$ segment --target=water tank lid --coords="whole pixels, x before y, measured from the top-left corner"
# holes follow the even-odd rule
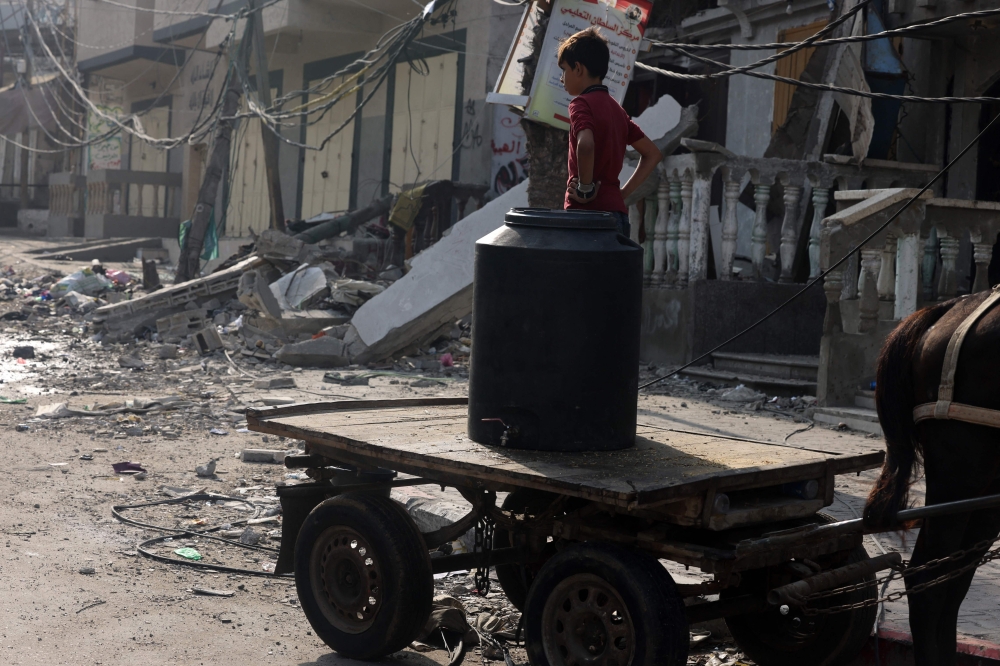
[[[535,208],[512,208],[506,213],[505,224],[512,226],[519,226],[553,228],[589,230],[617,230],[616,218],[608,212]]]

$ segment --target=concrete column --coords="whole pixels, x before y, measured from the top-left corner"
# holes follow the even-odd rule
[[[721,273],[718,277],[723,280],[732,280],[732,270],[736,249],[737,234],[738,228],[737,208],[740,191],[740,180],[732,180],[732,175],[724,183],[724,199],[725,207],[722,228],[721,248],[722,252],[721,263]]]
[[[897,252],[897,270],[895,278],[895,294],[894,319],[902,320],[916,310],[920,284],[921,239],[919,234],[907,234],[898,239]]]
[[[897,248],[898,241],[896,237],[892,236],[886,238],[886,240],[881,254],[881,261],[877,286],[880,300],[891,301],[895,299]]]
[[[972,293],[977,293],[981,291],[989,290],[988,267],[992,257],[992,246],[987,243],[975,243],[973,247],[973,256],[976,269]]]
[[[682,179],[681,186],[681,213],[679,222],[678,241],[678,268],[677,285],[683,287],[688,284],[689,276],[689,257],[692,220],[693,178],[689,174],[685,174]]]
[[[751,239],[751,255],[754,277],[757,281],[763,279],[763,264],[766,250],[767,234],[767,208],[770,197],[770,184],[755,184],[754,200],[756,207],[755,217]]]
[[[699,173],[693,184],[693,192],[690,237],[690,259],[688,281],[703,280],[707,278],[707,263],[711,199],[711,177]]]
[[[672,179],[669,182],[669,190],[670,206],[666,238],[667,264],[667,273],[665,277],[666,284],[676,284],[679,268],[678,244],[679,238],[679,228],[682,211],[682,184],[680,180]]]
[[[948,237],[942,234],[940,238],[940,249],[942,261],[941,273],[938,284],[938,299],[947,300],[956,296],[958,291],[957,262],[959,251],[960,239]]]
[[[842,282],[843,288],[841,300],[853,300],[858,298],[859,289],[858,288],[860,256],[858,252],[853,252],[844,263],[845,268]]]
[[[812,191],[812,198],[814,213],[810,231],[808,250],[810,265],[810,280],[814,279],[821,274],[820,258],[820,242],[822,221],[825,217],[826,208],[829,200],[829,188],[814,187]]]
[[[882,251],[878,249],[861,249],[861,273],[858,287],[860,300],[859,307],[860,312],[859,333],[867,333],[874,330],[878,321],[879,302],[877,286]]]
[[[670,215],[669,205],[670,201],[670,185],[665,178],[661,178],[658,184],[657,193],[658,209],[655,224],[652,229],[654,264],[651,282],[652,286],[663,286],[666,282],[666,272],[668,267],[667,254],[667,243],[668,223]]]
[[[798,240],[798,223],[799,203],[802,192],[801,186],[785,185],[783,198],[785,206],[785,213],[781,229],[780,256],[781,269],[779,282],[788,283],[794,281],[793,267]]]

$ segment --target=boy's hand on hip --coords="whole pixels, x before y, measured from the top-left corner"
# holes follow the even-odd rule
[[[600,181],[595,182],[593,190],[585,195],[585,196],[578,192],[577,188],[580,183],[578,176],[571,179],[567,189],[568,196],[571,201],[582,204],[587,204],[592,202],[596,197],[601,185]]]

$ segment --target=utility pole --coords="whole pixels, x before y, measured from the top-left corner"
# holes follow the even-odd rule
[[[281,230],[285,229],[285,222],[280,182],[279,157],[279,139],[262,118],[260,124],[271,215],[271,228]],[[248,0],[249,15],[248,19],[253,25],[253,46],[256,54],[257,84],[258,97],[265,108],[270,108],[272,102],[268,66],[265,47],[262,13],[258,8],[258,0]]]
[[[22,34],[25,63],[25,76],[23,84],[27,90],[31,90],[33,74],[33,59],[28,22],[33,20],[34,0],[26,0],[26,14],[23,18],[22,25]],[[28,210],[30,202],[28,184],[29,176],[29,166],[30,128],[26,127],[22,135],[23,145],[20,152],[20,210]]]
[[[247,39],[251,36],[252,25],[248,23],[245,29],[241,46],[242,53],[236,54],[242,59],[242,63],[236,63],[228,69],[228,81],[220,119],[217,126],[212,151],[203,178],[191,225],[182,247],[176,273],[175,284],[183,282],[197,277],[204,240],[215,204],[222,175],[230,159],[231,141],[234,119],[238,111],[242,89],[242,84],[236,68],[242,66],[245,72],[249,55]]]

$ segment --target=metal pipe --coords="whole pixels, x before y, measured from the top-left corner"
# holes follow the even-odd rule
[[[848,583],[856,582],[868,575],[899,565],[903,559],[899,552],[892,552],[825,572],[770,590],[766,598],[770,605],[786,604],[799,607],[804,606],[807,601],[807,597],[815,593],[835,588]]]
[[[798,545],[808,541],[854,533],[873,533],[900,529],[903,524],[916,520],[970,512],[985,509],[1000,507],[1000,494],[907,509],[898,512],[896,519],[896,527],[883,530],[867,528],[861,518],[785,531],[758,539],[745,541],[737,545],[736,552],[738,558],[762,551],[788,546]]]

